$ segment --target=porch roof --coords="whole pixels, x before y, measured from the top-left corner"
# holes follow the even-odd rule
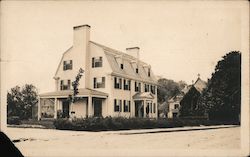
[[[148,99],[154,99],[153,93],[152,95],[150,92],[139,92],[141,93],[136,93],[133,97],[133,99],[137,100]]]
[[[97,96],[106,97],[109,95],[106,93],[95,90],[86,88],[81,88],[77,90],[79,91],[78,96]],[[39,94],[40,97],[68,97],[68,96],[73,94],[73,90],[62,90],[60,91],[50,92]]]

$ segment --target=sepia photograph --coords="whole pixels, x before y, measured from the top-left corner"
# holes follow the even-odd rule
[[[0,4],[0,51],[1,73],[0,126],[0,156],[50,157],[111,156],[150,156],[154,157],[161,156],[250,156],[249,115],[249,1],[206,1],[192,0],[188,1],[158,0],[116,0],[56,0],[52,1],[26,0],[19,1],[11,0],[2,0]]]

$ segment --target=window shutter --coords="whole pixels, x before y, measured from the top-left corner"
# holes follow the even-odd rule
[[[94,57],[92,57],[92,68],[94,68]]]
[[[94,76],[93,81],[93,87],[96,88],[96,78]]]
[[[119,82],[119,86],[121,90],[122,88],[122,79],[120,77]]]
[[[122,100],[120,100],[119,109],[120,112],[122,112]]]
[[[70,89],[70,80],[68,80],[68,85],[67,89]]]
[[[66,70],[66,61],[63,61],[63,70]]]
[[[116,99],[114,99],[114,111],[116,111]]]
[[[114,77],[114,88],[116,88],[116,85],[117,79],[118,78]]]
[[[63,80],[61,80],[60,83],[60,89],[63,90]]]
[[[126,112],[125,107],[126,109],[126,100],[123,100],[123,111]]]
[[[102,77],[102,87],[105,88],[105,77]]]
[[[128,101],[128,109],[130,113],[131,101]]]
[[[72,70],[73,68],[73,62],[74,61],[70,60],[70,66]]]

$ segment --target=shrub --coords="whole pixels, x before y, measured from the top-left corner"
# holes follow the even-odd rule
[[[12,117],[8,117],[7,120],[7,124],[20,125],[21,123],[21,121],[19,117],[17,116],[10,116]]]
[[[140,129],[162,128],[170,128],[188,126],[212,125],[229,124],[236,124],[234,123],[228,123],[217,121],[210,121],[202,119],[156,119],[142,118],[138,118],[110,117],[104,117],[106,118],[98,117],[100,118],[95,117],[91,117],[89,118],[76,118],[71,120],[69,119],[58,119],[54,121],[54,125],[56,129],[67,130],[91,131],[104,131],[119,130]]]

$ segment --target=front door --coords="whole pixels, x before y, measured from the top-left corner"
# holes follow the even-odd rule
[[[142,118],[144,115],[144,107],[142,101],[135,101],[135,117],[137,117]]]
[[[97,117],[101,117],[102,115],[102,99],[95,98],[93,99],[94,109],[94,116]]]
[[[62,110],[63,108],[62,117],[65,118],[69,118],[69,102],[67,101],[63,101],[62,104]]]

